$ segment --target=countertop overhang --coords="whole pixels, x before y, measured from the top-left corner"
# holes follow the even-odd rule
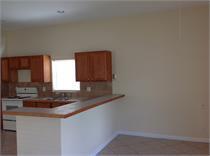
[[[124,97],[126,95],[120,94],[110,94],[112,95],[107,95],[90,99],[88,100],[80,101],[64,105],[65,106],[62,106],[54,108],[35,108],[23,107],[16,109],[5,111],[3,111],[4,116],[5,115],[24,116],[42,117],[55,118],[67,118],[74,115],[85,111],[92,108],[102,105],[117,99]]]

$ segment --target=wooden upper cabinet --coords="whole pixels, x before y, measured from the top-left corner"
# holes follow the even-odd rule
[[[50,56],[42,55],[38,56],[32,56],[30,59],[31,78],[31,81],[34,82],[51,82],[51,60]]]
[[[22,57],[18,58],[19,60],[19,65],[20,67],[18,68],[23,69],[29,69],[30,67],[30,58],[28,57]]]
[[[18,57],[12,57],[10,58],[9,59],[9,69],[14,69],[12,70],[16,69],[19,69],[20,68],[20,64],[19,59]]]
[[[52,66],[51,57],[47,55],[44,55],[43,58],[43,72],[44,82],[51,82],[52,80]]]
[[[24,69],[31,70],[31,81],[34,82],[51,82],[51,57],[47,55],[40,55],[38,56],[26,56],[12,57],[2,58],[1,61],[1,77],[2,81],[17,82],[18,82],[18,70]]]
[[[16,70],[21,69],[30,69],[30,58],[26,56],[24,57],[12,57],[8,58],[9,60],[9,69],[18,69]]]
[[[9,80],[9,60],[6,58],[2,58],[1,61],[1,77],[2,81],[4,81],[8,82]]]
[[[16,70],[21,69],[30,69],[30,57],[24,56],[26,57],[13,57],[9,58],[9,68],[12,69],[18,69]]]
[[[76,72],[76,81],[88,81],[90,80],[90,76],[89,72],[90,74],[89,63],[89,55],[86,54],[88,53],[76,53],[75,56]]]
[[[14,69],[10,69],[9,74],[9,82],[18,82],[18,71]]]
[[[30,58],[31,70],[31,81],[34,82],[42,82],[44,81],[43,72],[43,57],[41,56],[33,56]]]
[[[76,67],[76,80],[79,81],[112,81],[112,65],[111,52],[107,51],[98,51],[94,52],[83,52],[75,53]]]
[[[94,52],[90,54],[90,63],[91,71],[92,75],[91,80],[98,81],[111,81],[112,79],[112,70],[111,63],[112,65],[111,58],[111,53],[109,52]]]

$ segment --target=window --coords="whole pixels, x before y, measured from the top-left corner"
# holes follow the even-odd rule
[[[76,90],[80,90],[80,83],[78,82],[76,82],[75,69],[75,60],[56,60],[52,61],[52,68],[53,86],[53,90],[62,91],[67,91],[67,90],[71,91]]]

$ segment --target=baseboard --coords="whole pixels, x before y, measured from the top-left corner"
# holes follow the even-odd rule
[[[95,156],[105,147],[116,137],[118,136],[118,133],[117,132],[115,133],[111,136],[103,143],[97,147],[97,149],[89,156]]]
[[[168,135],[153,133],[138,132],[134,131],[119,131],[118,134],[127,135],[137,136],[148,137],[152,138],[167,139],[176,140],[185,141],[200,142],[204,143],[208,143],[210,142],[209,138],[196,138],[192,137],[180,136]]]
[[[133,131],[119,131],[115,133],[110,137],[103,143],[97,147],[97,149],[89,156],[95,156],[105,147],[116,137],[119,135],[126,135],[137,136],[153,138],[164,139],[176,140],[185,141],[199,142],[206,143],[210,143],[210,140],[207,138],[198,138],[190,137],[180,136],[168,135],[153,133],[149,133]]]

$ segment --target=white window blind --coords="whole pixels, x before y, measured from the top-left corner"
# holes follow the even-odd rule
[[[75,67],[75,60],[56,60],[52,61],[52,68],[53,86],[53,90],[60,91],[69,91],[80,90],[80,82],[76,82]]]

